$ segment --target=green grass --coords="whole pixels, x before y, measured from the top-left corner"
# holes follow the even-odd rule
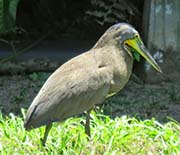
[[[4,117],[0,113],[0,154],[3,155],[35,154],[37,155],[41,154],[44,155],[49,154],[80,155],[78,154],[87,155],[91,154],[94,155],[103,155],[101,154],[110,155],[159,155],[157,154],[166,155],[175,155],[180,154],[180,124],[174,121],[171,121],[165,124],[160,123],[154,119],[141,121],[134,118],[129,118],[125,116],[119,118],[111,119],[107,116],[93,112],[92,111],[91,118],[92,116],[91,125],[91,133],[92,135],[90,140],[88,140],[84,132],[84,128],[83,124],[85,120],[84,118],[71,118],[67,120],[63,123],[56,123],[51,130],[45,147],[41,147],[40,139],[43,135],[44,131],[44,127],[33,130],[29,132],[25,131],[23,127],[23,119],[12,114],[8,116]],[[22,111],[23,115],[24,117],[24,111]]]

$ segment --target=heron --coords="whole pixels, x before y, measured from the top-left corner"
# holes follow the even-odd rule
[[[90,113],[94,106],[102,103],[107,98],[117,93],[125,86],[129,79],[131,74],[134,61],[138,61],[139,57],[141,56],[156,70],[161,73],[162,71],[159,65],[158,65],[145,46],[137,30],[131,25],[127,23],[117,23],[108,28],[97,42],[90,50],[79,55],[71,59],[62,65],[54,72],[50,76],[44,84],[34,99],[27,112],[24,122],[24,126],[26,130],[29,130],[43,126],[46,126],[44,135],[42,139],[42,145],[45,145],[48,134],[52,126],[53,122],[61,122],[73,116],[87,112],[86,114],[85,133],[90,137]]]

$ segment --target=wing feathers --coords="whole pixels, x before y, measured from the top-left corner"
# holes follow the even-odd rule
[[[104,66],[99,69],[96,65],[92,65],[72,70],[66,71],[64,66],[53,73],[44,85],[33,102],[28,111],[27,116],[25,122],[25,126],[28,130],[28,128],[34,128],[38,127],[42,125],[46,125],[54,121],[61,121],[65,119],[74,115],[79,114],[86,110],[90,108],[95,104],[99,104],[104,100],[108,93],[110,88],[110,84],[112,79],[112,69],[108,67]]]

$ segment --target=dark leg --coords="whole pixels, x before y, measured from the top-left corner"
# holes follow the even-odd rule
[[[89,139],[91,135],[90,132],[90,113],[92,109],[91,109],[87,111],[86,116],[86,121],[85,128],[85,132],[89,137]]]
[[[42,144],[44,147],[47,139],[47,137],[49,132],[52,126],[52,124],[48,124],[50,125],[47,125],[45,131],[43,139],[41,139]]]

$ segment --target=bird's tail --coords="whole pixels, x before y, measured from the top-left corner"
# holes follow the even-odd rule
[[[31,123],[31,119],[33,115],[34,111],[35,111],[37,106],[33,107],[29,106],[31,107],[29,108],[24,121],[24,127],[26,130],[30,130],[34,127],[33,126]]]

